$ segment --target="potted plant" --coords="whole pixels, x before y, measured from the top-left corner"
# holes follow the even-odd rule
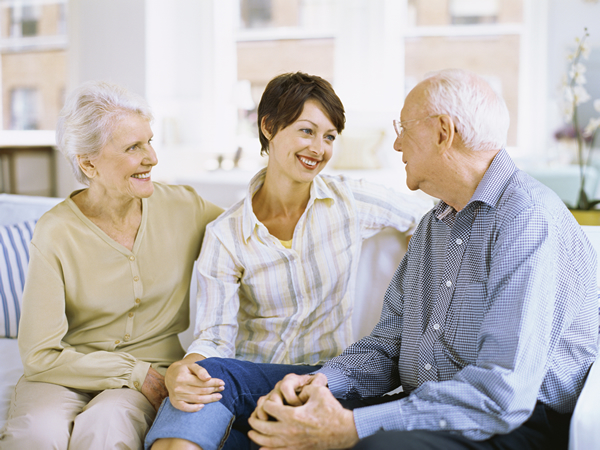
[[[589,34],[586,27],[582,39],[576,38],[577,47],[574,53],[568,56],[569,64],[563,87],[565,107],[564,112],[567,125],[566,129],[575,141],[576,147],[576,157],[579,168],[579,190],[576,205],[568,205],[580,223],[590,221],[580,217],[589,216],[585,212],[592,210],[600,203],[599,199],[589,199],[585,189],[586,171],[590,166],[593,149],[600,124],[600,118],[591,118],[585,128],[581,128],[578,107],[582,104],[589,101],[590,97],[584,86],[586,82],[585,72],[586,68],[581,59],[589,59],[590,50],[585,42]],[[600,113],[600,98],[594,101],[594,109]],[[600,225],[600,215],[595,220],[594,225]]]

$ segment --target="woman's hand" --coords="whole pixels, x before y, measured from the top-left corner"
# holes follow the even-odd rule
[[[151,367],[150,366],[140,392],[146,397],[155,409],[158,410],[163,400],[168,396],[168,392],[164,382],[164,378],[161,374]]]
[[[206,358],[198,354],[191,354],[182,360],[174,363],[169,367],[166,374],[165,383],[168,390],[170,401],[173,407],[185,412],[196,412],[203,408],[204,404],[219,401],[222,397],[220,393],[224,388],[224,383],[221,379],[212,378],[204,368],[195,363]]]

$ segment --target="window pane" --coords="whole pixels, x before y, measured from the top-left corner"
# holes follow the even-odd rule
[[[38,93],[36,89],[30,88],[18,88],[11,91],[11,129],[16,130],[33,130],[38,129],[38,110],[37,106],[38,98]]]
[[[523,0],[408,0],[408,26],[442,26],[453,25],[503,23],[519,23],[523,21]]]

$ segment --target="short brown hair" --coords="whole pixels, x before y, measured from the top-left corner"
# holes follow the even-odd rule
[[[264,118],[266,128],[270,131],[271,136],[295,122],[302,112],[305,102],[310,99],[319,102],[324,111],[339,133],[345,128],[345,114],[343,105],[330,83],[321,77],[300,72],[283,74],[274,78],[268,83],[262,96],[258,108],[258,129],[261,146],[261,155],[268,152],[269,139],[262,133],[261,124]]]

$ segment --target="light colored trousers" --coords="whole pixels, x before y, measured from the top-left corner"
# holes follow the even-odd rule
[[[155,417],[155,410],[145,396],[139,392],[128,388],[106,390],[96,395],[48,383],[27,381],[22,377],[15,388],[10,406],[8,420],[0,435],[0,446],[1,450],[46,449],[98,450],[103,449],[142,449],[145,435]]]

